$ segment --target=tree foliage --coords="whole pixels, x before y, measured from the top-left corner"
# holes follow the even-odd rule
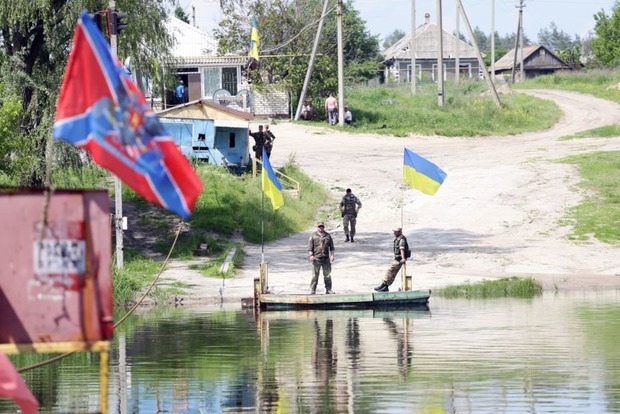
[[[595,23],[594,30],[597,36],[591,41],[592,51],[596,63],[606,67],[616,67],[620,65],[620,42],[617,40],[620,39],[620,2],[616,1],[609,16],[602,10],[594,15]]]
[[[397,29],[396,28],[393,32],[386,36],[383,42],[383,48],[386,49],[393,45],[405,36],[406,34],[403,30]]]
[[[579,45],[581,42],[578,35],[575,35],[574,41],[570,35],[563,31],[558,29],[556,23],[551,21],[549,27],[540,28],[538,35],[538,43],[546,47],[553,52],[558,52],[573,48],[575,45]]]
[[[508,51],[512,50],[515,46],[516,33],[511,33],[501,36],[495,31],[495,58],[497,60],[504,56]],[[473,30],[474,37],[480,50],[485,54],[485,64],[490,67],[491,63],[491,35],[486,33],[477,26]],[[524,45],[528,45],[532,42],[525,34],[523,40]]]
[[[8,125],[11,130],[8,134],[0,133],[0,159],[4,160],[0,165],[0,174],[20,170],[19,185],[41,186],[44,181],[47,162],[46,149],[50,140],[56,101],[67,61],[76,22],[82,10],[95,11],[107,9],[109,2],[102,0],[60,0],[48,1],[12,0],[0,2],[0,85],[4,93],[4,98],[17,99],[21,106],[17,120],[12,120],[13,114],[0,111],[0,125]],[[167,10],[174,0],[117,0],[116,9],[128,12],[128,29],[119,36],[119,58],[132,56],[132,67],[151,69],[172,44],[164,26]],[[71,150],[62,149],[59,153],[64,154]]]
[[[248,73],[251,80],[258,88],[267,84],[278,83],[282,85],[296,98],[301,91],[323,6],[323,0],[252,0],[248,1],[230,0],[222,3],[222,12],[225,17],[214,31],[214,35],[219,43],[219,53],[248,54],[252,17],[257,19],[260,42],[260,69]],[[360,18],[359,13],[353,6],[353,0],[348,0],[343,6],[343,55],[346,79],[350,82],[358,82],[374,77],[380,68],[379,40],[367,31],[364,20]],[[321,91],[335,91],[337,87],[337,52],[336,1],[330,1],[324,24],[308,92],[308,96],[319,96]]]

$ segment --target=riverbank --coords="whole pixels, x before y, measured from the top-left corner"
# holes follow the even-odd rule
[[[620,122],[620,106],[608,101],[570,92],[543,90],[527,92],[539,97],[554,100],[565,114],[553,128],[542,132],[503,137],[457,138],[418,136],[399,138],[355,133],[353,129],[332,130],[319,123],[281,123],[270,126],[277,136],[271,161],[276,168],[292,157],[305,173],[324,184],[338,201],[346,188],[351,188],[364,204],[358,218],[358,232],[355,243],[345,243],[340,216],[326,218],[326,230],[333,234],[336,244],[336,259],[333,265],[334,291],[346,293],[370,290],[379,283],[389,263],[393,227],[402,226],[413,251],[407,268],[416,289],[430,289],[462,283],[513,276],[534,278],[542,283],[545,290],[620,289],[620,248],[593,240],[581,242],[568,240],[571,229],[563,220],[567,209],[579,203],[586,194],[577,186],[580,178],[574,166],[557,162],[570,155],[601,151],[620,150],[620,138],[587,138],[559,142],[561,136]],[[237,277],[228,280],[208,279],[193,272],[181,263],[173,263],[162,275],[162,286],[181,281],[189,286],[181,296],[184,304],[240,303],[241,297],[252,297],[253,280],[263,256],[269,264],[269,286],[273,293],[300,293],[309,291],[310,269],[307,259],[306,240],[313,229],[262,246],[249,244],[245,246],[246,257]],[[435,196],[428,196],[401,185],[403,147],[408,148],[433,161],[448,173],[443,186]]]

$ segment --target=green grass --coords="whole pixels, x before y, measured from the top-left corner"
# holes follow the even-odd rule
[[[620,243],[620,150],[611,152],[600,152],[569,157],[562,162],[578,165],[580,175],[583,179],[580,184],[582,188],[586,189],[589,195],[584,201],[570,210],[567,220],[574,228],[571,238],[575,240],[587,240],[593,237],[601,241],[609,243]]]
[[[124,306],[130,303],[134,300],[137,293],[145,287],[148,283],[152,282],[161,268],[161,263],[145,257],[141,255],[141,252],[128,248],[124,248],[124,261],[122,270],[117,270],[115,263],[113,266],[113,293],[114,303],[118,305]]]
[[[414,134],[420,135],[467,136],[511,135],[549,128],[559,120],[562,111],[552,102],[520,94],[500,96],[502,107],[497,107],[486,91],[486,83],[471,81],[457,85],[445,83],[445,106],[438,106],[437,87],[433,84],[426,84],[419,87],[416,95],[412,95],[406,86],[399,88],[378,88],[354,87],[347,90],[346,103],[352,110],[354,117],[354,124],[346,127],[359,132],[405,137]]]
[[[190,268],[199,271],[203,276],[217,278],[228,279],[234,277],[236,272],[235,271],[241,264],[245,256],[241,243],[230,243],[221,254],[204,264],[198,265],[191,265]],[[221,272],[220,269],[226,258],[231,251],[233,247],[237,249],[228,269],[226,272]]]
[[[483,282],[471,284],[466,284],[454,286],[433,290],[433,295],[448,298],[501,298],[505,297],[524,298],[530,298],[542,294],[542,285],[537,281],[531,278],[523,279],[513,277],[504,279]]]
[[[584,70],[569,72],[559,72],[555,74],[536,77],[513,85],[514,89],[555,89],[572,91],[586,94],[620,103],[620,91],[617,86],[620,82],[620,72],[608,70],[597,69],[595,70]]]
[[[579,133],[561,137],[560,140],[566,140],[582,138],[609,138],[616,137],[620,136],[620,125],[610,125],[602,127],[593,129],[579,132]]]

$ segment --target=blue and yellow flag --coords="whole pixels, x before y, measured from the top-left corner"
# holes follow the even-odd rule
[[[283,189],[272,168],[264,147],[263,146],[262,155],[262,160],[263,164],[262,173],[262,186],[263,192],[270,198],[274,211],[284,204],[282,191]]]
[[[251,37],[249,53],[249,59],[255,59],[258,63],[259,57],[259,46],[260,44],[258,31],[257,22],[256,18],[253,18],[252,25],[251,33]]]
[[[405,148],[404,151],[403,182],[424,193],[430,195],[434,195],[444,181],[447,175],[443,170],[428,160]]]

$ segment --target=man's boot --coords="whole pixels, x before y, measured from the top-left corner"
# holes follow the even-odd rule
[[[345,242],[349,242],[350,240],[349,235],[346,235],[346,237]]]
[[[374,288],[375,291],[380,292],[388,292],[389,290],[388,285],[387,285],[383,282],[378,286]]]
[[[353,235],[351,235],[350,240],[351,243],[355,242],[354,241]]]

